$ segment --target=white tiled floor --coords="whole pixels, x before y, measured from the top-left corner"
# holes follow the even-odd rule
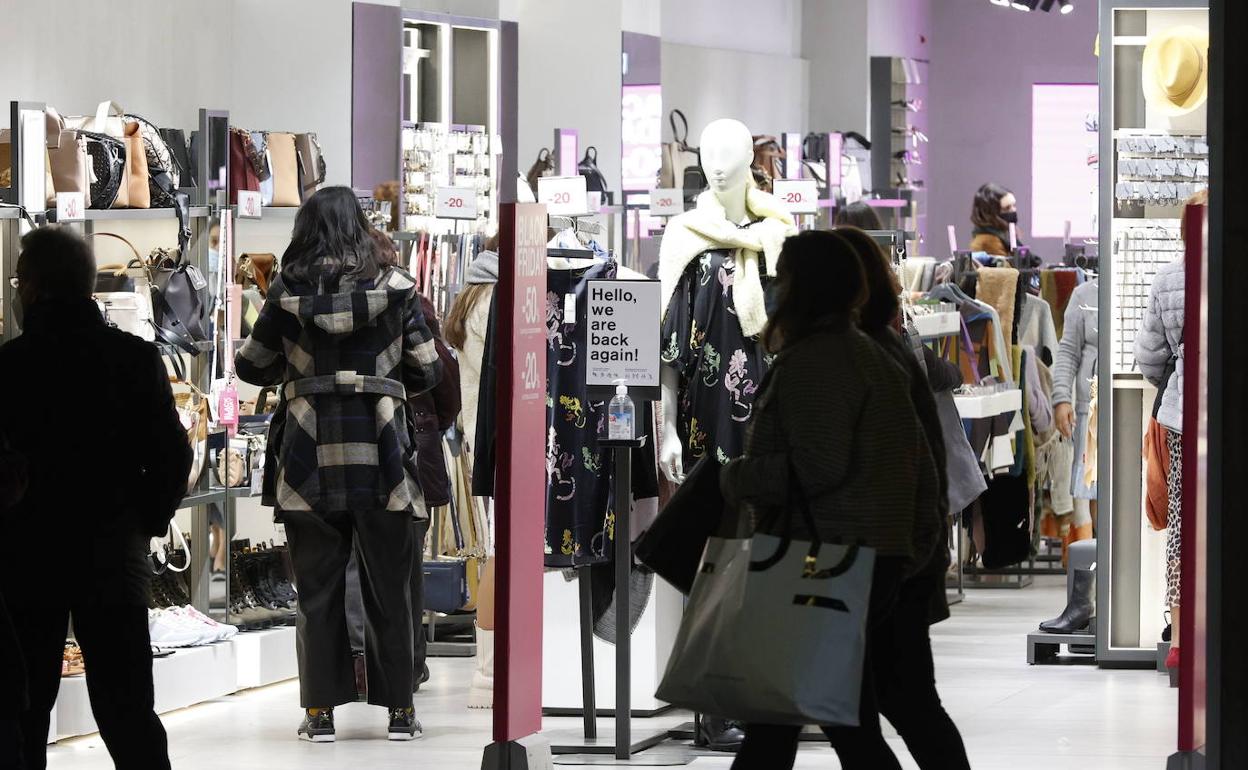
[[[1056,614],[1064,602],[1059,578],[1048,578],[1023,591],[972,591],[965,602],[954,608],[954,618],[933,629],[939,682],[946,705],[965,737],[973,767],[979,770],[1160,770],[1175,744],[1176,695],[1160,674],[1147,671],[1112,671],[1083,666],[1027,667],[1024,636],[1038,621]],[[297,684],[288,683],[225,698],[165,716],[174,766],[177,770],[369,768],[437,768],[441,770],[477,770],[490,732],[490,714],[464,708],[471,661],[440,659],[432,660],[433,679],[416,699],[427,737],[413,744],[384,741],[384,712],[356,704],[338,710],[338,744],[314,745],[295,740],[294,732],[299,719]],[[51,746],[49,767],[55,770],[100,770],[113,767],[97,735]],[[806,770],[837,768],[831,749],[811,745],[802,751],[797,767]],[[729,767],[727,757],[698,757],[691,767],[710,770]],[[681,720],[681,716],[637,721],[637,730]],[[895,735],[891,740],[905,768],[915,767]],[[579,726],[578,720],[546,720],[547,729]]]

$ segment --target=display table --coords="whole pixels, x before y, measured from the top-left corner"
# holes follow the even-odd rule
[[[162,714],[202,703],[249,688],[268,685],[297,676],[295,627],[283,627],[261,631],[242,633],[231,640],[201,647],[180,648],[171,656],[153,659],[153,674],[155,694],[155,712]],[[62,678],[56,706],[52,713],[52,727],[48,742],[93,733],[98,730],[91,710],[85,676]]]
[[[966,419],[986,418],[1019,410],[1022,406],[1022,392],[1016,388],[995,393],[983,395],[955,395],[954,399],[961,418]]]

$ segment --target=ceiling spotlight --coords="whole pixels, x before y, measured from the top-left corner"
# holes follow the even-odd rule
[[[1060,6],[1061,6],[1060,13],[1064,15],[1069,14],[1074,11],[1074,3],[1070,0],[1059,0]]]
[[[991,4],[1007,7],[1009,7],[1011,3],[1011,0],[990,0]]]
[[[1039,0],[1012,0],[1011,4],[1014,9],[1029,12],[1035,9],[1038,4]]]

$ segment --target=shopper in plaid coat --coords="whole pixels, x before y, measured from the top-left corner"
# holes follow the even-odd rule
[[[442,367],[411,276],[394,265],[394,251],[377,247],[368,222],[349,187],[323,189],[302,204],[279,276],[271,285],[258,319],[236,358],[237,376],[256,385],[281,385],[281,399],[270,429],[265,470],[265,503],[275,505],[278,520],[284,522],[299,594],[298,645],[302,705],[308,710],[298,734],[318,743],[334,739],[332,707],[357,699],[344,604],[347,563],[354,547],[359,564],[366,619],[366,652],[369,703],[389,707],[391,739],[411,739],[421,732],[411,707],[414,687],[409,577],[413,562],[412,517],[426,517],[417,474],[416,449],[407,399],[437,385]]]

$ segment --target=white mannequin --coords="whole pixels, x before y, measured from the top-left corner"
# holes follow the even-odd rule
[[[709,123],[700,135],[701,164],[711,190],[724,209],[727,218],[733,225],[747,222],[747,191],[751,177],[751,167],[753,160],[753,138],[748,128],[738,120],[720,119]],[[659,458],[659,464],[665,476],[674,483],[679,484],[684,482],[683,447],[677,429],[678,404],[680,383],[678,373],[670,367],[663,367],[661,374],[662,403],[664,422]]]

